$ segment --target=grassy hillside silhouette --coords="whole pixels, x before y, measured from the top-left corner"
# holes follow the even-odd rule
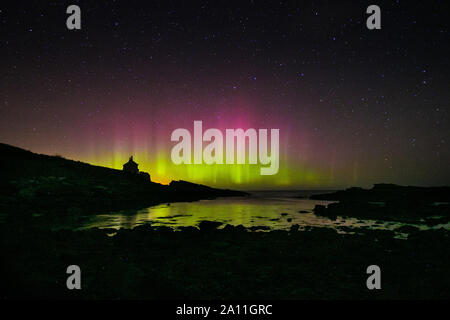
[[[237,191],[218,189],[182,181],[174,181],[169,185],[164,185],[152,182],[139,175],[131,174],[118,170],[66,159],[59,156],[53,156],[38,154],[5,144],[0,144],[0,163],[3,173],[3,177],[0,183],[0,203],[4,206],[14,208],[18,211],[23,211],[28,207],[48,210],[62,214],[90,210],[112,210],[126,208],[135,208],[164,202],[183,201],[189,201],[214,198],[221,196],[243,196],[247,193]]]

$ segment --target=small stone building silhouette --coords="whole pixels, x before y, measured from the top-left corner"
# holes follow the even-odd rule
[[[138,166],[138,164],[133,160],[133,156],[130,156],[129,160],[127,163],[123,164],[123,171],[129,173],[138,175],[141,178],[147,181],[151,181],[151,178],[149,173],[141,171],[139,171]]]
[[[138,164],[137,163],[133,161],[133,156],[130,156],[129,161],[123,165],[123,171],[126,172],[130,173],[137,174],[139,173],[138,166]]]

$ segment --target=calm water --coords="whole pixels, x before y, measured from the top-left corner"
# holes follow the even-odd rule
[[[260,191],[252,193],[251,197],[222,198],[211,200],[205,200],[193,202],[184,202],[159,205],[136,211],[123,211],[92,216],[77,229],[102,228],[133,228],[139,225],[150,223],[160,226],[169,226],[173,228],[188,226],[196,226],[201,221],[206,220],[222,222],[223,224],[240,225],[247,227],[255,227],[262,226],[274,229],[288,229],[294,224],[298,224],[302,228],[309,226],[318,227],[330,227],[338,230],[342,227],[369,227],[375,229],[383,229],[392,230],[406,224],[384,221],[362,220],[354,218],[338,218],[333,220],[315,215],[312,210],[316,204],[328,205],[331,201],[321,201],[297,198],[295,196],[305,196],[315,193],[325,193],[321,191]],[[426,229],[426,225],[415,225],[422,229]]]

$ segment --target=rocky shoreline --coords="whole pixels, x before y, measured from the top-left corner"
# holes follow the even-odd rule
[[[0,225],[3,285],[2,298],[77,299],[360,299],[450,299],[450,277],[447,273],[450,267],[449,230],[418,231],[411,227],[407,241],[394,238],[392,231],[358,230],[353,234],[340,234],[333,230],[324,228],[309,228],[305,231],[300,231],[294,226],[288,231],[252,232],[240,226],[217,229],[218,224],[214,222],[203,222],[199,228],[189,227],[176,231],[166,227],[140,226],[133,229],[94,229],[82,231],[51,231],[37,227]],[[373,264],[379,265],[382,271],[382,290],[371,291],[366,288],[366,268]],[[66,267],[73,264],[80,266],[82,273],[82,290],[67,290],[65,282],[67,277]]]
[[[339,201],[325,206],[317,205],[314,210],[315,214],[328,217],[334,219],[338,216],[347,217],[353,217],[361,219],[386,220],[413,223],[423,223],[431,225],[439,223],[446,223],[450,221],[450,187],[420,187],[400,186],[392,184],[375,184],[372,189],[352,188],[332,193],[313,195],[310,199],[321,200]]]

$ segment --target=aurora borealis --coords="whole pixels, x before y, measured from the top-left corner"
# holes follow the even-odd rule
[[[181,3],[108,1],[104,2],[73,1],[38,4],[15,4],[0,9],[1,28],[0,141],[40,153],[60,155],[67,158],[120,169],[131,154],[139,165],[139,169],[150,173],[153,181],[164,183],[180,179],[221,187],[249,189],[337,188],[345,186],[367,186],[382,182],[415,185],[444,185],[450,180],[449,123],[449,32],[442,1],[414,3],[403,1],[378,1],[383,16],[381,30],[368,30],[365,26],[367,2],[241,2],[195,2]],[[260,165],[174,165],[170,158],[172,131],[178,128],[192,128],[194,120],[202,120],[205,128],[280,128],[280,168],[275,176],[260,176]],[[70,31],[65,28],[66,8],[71,3],[80,5],[82,13],[82,30]]]

